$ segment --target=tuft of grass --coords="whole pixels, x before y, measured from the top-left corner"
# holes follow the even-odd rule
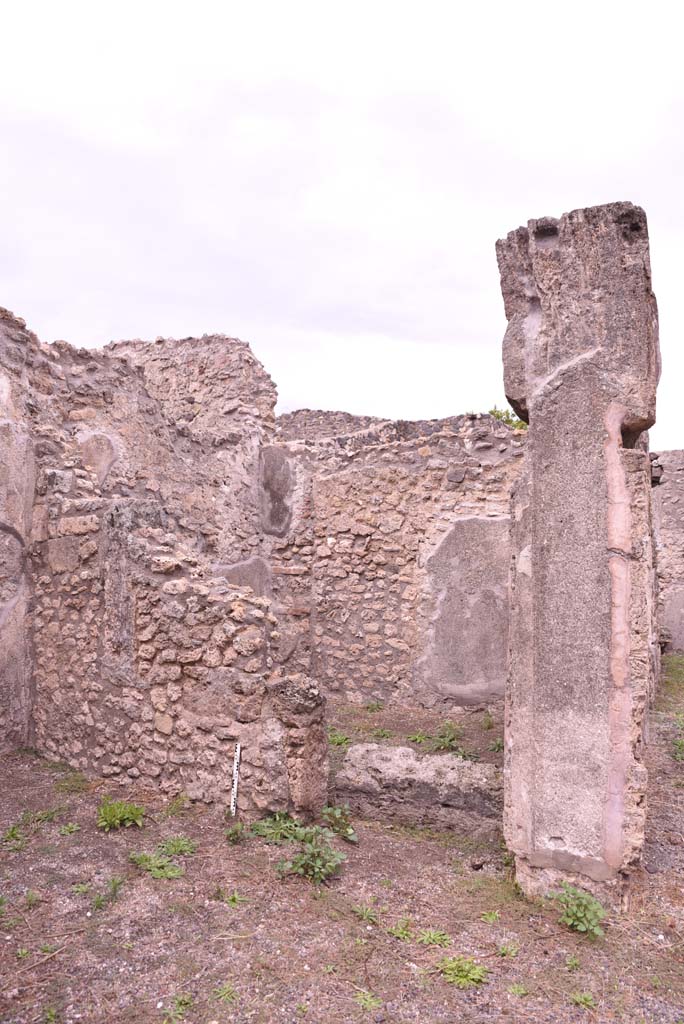
[[[436,752],[449,752],[462,759],[467,760],[477,760],[477,755],[468,753],[459,743],[464,731],[460,725],[456,725],[451,721],[446,721],[441,727],[436,737],[434,738],[432,748]]]
[[[80,825],[74,822],[70,822],[60,827],[59,834],[63,836],[68,836],[74,834],[80,830]]]
[[[197,847],[195,842],[183,836],[175,836],[167,839],[160,843],[157,848],[157,852],[161,855],[166,857],[183,856],[189,856],[195,853]]]
[[[371,701],[365,705],[366,711],[373,713],[381,712],[384,708],[384,703],[381,701]]]
[[[420,745],[429,741],[431,736],[421,731],[417,732],[407,736],[407,741]]]
[[[98,808],[97,827],[102,829],[106,832],[123,827],[129,827],[133,826],[142,827],[145,811],[141,806],[123,801],[114,801],[106,796]]]
[[[65,776],[55,781],[54,787],[57,792],[67,794],[78,794],[87,791],[90,787],[90,782],[80,771],[70,771]]]
[[[373,738],[378,739],[385,739],[389,738],[393,735],[389,730],[385,728],[379,727],[380,728],[373,729],[370,734]]]
[[[251,827],[252,833],[264,839],[267,843],[279,845],[285,842],[296,841],[302,832],[303,827],[301,823],[292,817],[286,812],[275,812],[274,814],[254,823]]]
[[[494,910],[492,911],[486,911],[481,914],[481,920],[486,923],[490,923],[490,924],[498,922],[500,918],[499,910]]]
[[[597,1006],[595,998],[591,992],[583,992],[577,991],[570,994],[570,1002],[574,1005],[586,1009],[593,1010],[597,1008]]]
[[[162,813],[164,817],[171,817],[180,815],[190,807],[191,803],[190,799],[186,794],[181,792],[170,800],[167,806],[163,809]]]
[[[212,898],[217,901],[222,902],[234,909],[238,907],[240,904],[247,903],[248,899],[239,895],[236,889],[230,894],[220,886],[218,886],[214,891]]]
[[[28,958],[30,955],[30,949],[23,947],[21,947],[16,950],[16,957],[21,960]]]
[[[508,992],[511,994],[519,997],[523,997],[529,995],[529,990],[523,984],[515,983],[508,987]]]
[[[402,941],[408,941],[413,937],[411,923],[410,919],[407,917],[403,917],[398,920],[396,924],[386,929],[388,934]]]
[[[93,909],[97,911],[114,902],[118,899],[121,890],[124,884],[124,879],[114,876],[108,882],[104,893],[96,894],[93,900]]]
[[[170,1008],[164,1016],[162,1024],[178,1024],[185,1019],[187,1011],[193,1007],[193,999],[191,995],[187,994],[181,994],[174,997]]]
[[[438,929],[424,929],[419,931],[416,941],[420,944],[430,947],[445,947],[449,945],[451,941],[450,935]]]
[[[516,944],[503,943],[498,948],[497,953],[502,958],[516,958],[519,952],[519,948]]]
[[[482,722],[482,728],[487,731],[491,730],[494,726],[494,721],[490,712],[486,710],[483,715]]]
[[[237,992],[233,985],[229,983],[225,983],[213,991],[213,998],[219,1002],[228,1003],[234,1003],[237,999]]]
[[[365,990],[359,990],[354,997],[360,1008],[366,1011],[371,1011],[379,1009],[382,1005],[382,1000],[370,992]]]
[[[130,852],[129,858],[137,867],[151,875],[151,877],[158,879],[175,879],[184,875],[184,871],[183,867],[175,863],[167,856],[156,851],[150,854],[141,852]]]
[[[454,957],[442,959],[437,965],[437,970],[448,983],[456,985],[459,989],[468,989],[485,983],[488,973],[487,968],[477,963],[474,959],[459,955]]]
[[[370,905],[360,905],[352,907],[352,913],[361,920],[374,925],[379,925],[379,920],[378,913],[376,909]]]
[[[243,823],[237,822],[226,830],[225,835],[228,842],[233,845],[237,845],[241,843],[245,840],[247,831]]]
[[[502,738],[497,738],[489,744],[488,749],[492,752],[502,752],[504,749],[504,742]]]
[[[84,895],[89,892],[91,887],[89,883],[85,882],[81,883],[76,883],[71,886],[71,890],[76,894],[80,895]]]
[[[672,752],[672,756],[675,761],[680,762],[684,761],[684,735],[673,739]]]
[[[569,955],[566,959],[565,963],[568,971],[573,972],[579,970],[581,966],[580,960],[574,955]]]
[[[328,730],[328,738],[330,745],[347,749],[351,741],[350,737],[336,728],[331,726]]]
[[[32,890],[27,890],[25,896],[25,901],[28,908],[32,909],[38,905],[41,901],[40,895],[36,892]]]

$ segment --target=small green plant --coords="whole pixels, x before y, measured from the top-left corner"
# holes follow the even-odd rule
[[[82,895],[89,893],[91,887],[89,883],[84,882],[82,883],[76,883],[71,886],[71,889],[75,894]]]
[[[246,831],[244,824],[240,822],[237,822],[228,828],[225,833],[227,841],[233,845],[237,845],[244,841],[246,837]]]
[[[381,701],[371,701],[365,705],[367,711],[371,713],[376,713],[382,711],[384,707],[384,703]]]
[[[568,971],[574,972],[580,969],[581,965],[580,960],[574,955],[569,955],[566,959],[565,963]]]
[[[492,752],[502,752],[504,749],[504,742],[502,738],[497,738],[489,744],[489,748],[488,749]]]
[[[494,726],[494,721],[490,712],[486,710],[483,715],[482,722],[482,728],[487,731],[491,730]]]
[[[84,792],[90,788],[90,784],[87,778],[81,773],[77,771],[71,771],[55,782],[54,787],[58,792],[68,794],[76,794]]]
[[[572,1004],[585,1009],[590,1009],[592,1010],[597,1008],[595,998],[591,992],[583,992],[577,991],[570,994],[570,1001]]]
[[[408,741],[416,744],[421,745],[425,743],[430,739],[429,735],[421,731],[412,734],[407,737]]]
[[[96,894],[93,900],[93,909],[97,911],[114,902],[118,899],[121,890],[124,884],[124,879],[114,876],[108,882],[104,893]]]
[[[77,833],[80,829],[80,825],[76,823],[70,822],[61,826],[59,830],[59,834],[63,836],[68,836]]]
[[[675,761],[680,762],[684,761],[684,737],[677,737],[673,742],[672,756]]]
[[[523,997],[529,995],[529,990],[523,984],[515,983],[508,987],[508,992],[511,994],[519,997]]]
[[[50,954],[56,951],[56,949],[59,947],[47,944],[45,944],[40,946],[40,952],[44,954]]]
[[[371,731],[370,735],[376,739],[385,739],[390,738],[392,734],[389,730],[385,728],[380,727]]]
[[[26,948],[22,947],[16,950],[16,957],[21,960],[21,959],[25,959],[30,956],[30,950]]]
[[[358,843],[358,838],[351,824],[350,817],[350,810],[347,804],[342,806],[325,806],[322,811],[321,816],[325,824],[331,831],[350,843]]]
[[[482,984],[486,981],[488,973],[487,968],[479,964],[472,958],[463,957],[459,955],[451,958],[444,958],[437,965],[437,969],[446,982],[456,985],[459,989],[467,989]]]
[[[360,905],[358,906],[352,907],[352,912],[361,920],[374,925],[379,925],[379,919],[377,910],[372,905]]]
[[[284,842],[296,841],[303,828],[300,822],[293,818],[286,812],[275,812],[274,814],[254,823],[251,828],[254,834],[264,839],[267,843],[279,845]]]
[[[0,919],[4,916],[7,904],[6,897],[0,895]]]
[[[440,728],[434,741],[434,749],[437,751],[449,751],[458,747],[458,741],[463,737],[463,730],[461,726],[454,724],[451,720],[447,720]]]
[[[555,896],[562,912],[558,922],[574,930],[593,938],[601,937],[604,933],[600,925],[601,921],[606,917],[606,912],[599,901],[589,894],[564,882],[561,887],[562,891]]]
[[[150,854],[141,852],[131,852],[128,857],[137,867],[151,875],[151,877],[158,879],[173,879],[181,877],[184,873],[183,867],[175,863],[167,856],[161,853],[157,850]]]
[[[328,737],[329,743],[333,746],[347,748],[351,742],[350,737],[336,728],[332,726],[328,729]]]
[[[326,830],[314,827],[307,830],[300,853],[288,860],[281,861],[277,866],[278,873],[282,876],[292,874],[307,878],[315,884],[320,884],[336,873],[343,862],[347,859],[345,854],[331,846],[327,840],[331,833]]]
[[[193,999],[191,995],[187,994],[181,994],[173,998],[171,1007],[163,1019],[163,1024],[178,1024],[185,1019],[186,1014],[193,1004]]]
[[[45,1015],[43,1019],[43,1024],[57,1024],[58,1019],[57,1015],[57,1011],[53,1008],[47,1008]]]
[[[502,943],[498,948],[497,953],[502,958],[516,958],[519,952],[519,948],[516,944]]]
[[[231,893],[223,896],[222,901],[223,902],[235,910],[240,905],[248,902],[248,899],[239,895],[238,891],[236,889]]]
[[[180,793],[172,798],[162,813],[166,817],[178,816],[187,810],[191,804],[189,797],[184,793]]]
[[[2,842],[8,846],[15,852],[22,850],[26,844],[26,837],[22,831],[19,824],[14,824],[8,828],[2,837]]]
[[[145,810],[140,806],[123,801],[114,801],[109,798],[105,798],[98,808],[97,827],[102,829],[106,832],[123,827],[129,827],[133,826],[142,827]]]
[[[373,994],[365,990],[359,990],[354,997],[357,1003],[363,1010],[370,1011],[378,1009],[382,1006],[382,1000]]]
[[[499,409],[496,405],[489,411],[489,415],[513,429],[520,430],[527,430],[527,424],[516,416],[510,409]]]
[[[157,850],[159,854],[170,858],[176,856],[190,856],[196,852],[196,843],[184,836],[171,837],[165,840],[158,845]]]
[[[41,898],[39,894],[32,890],[27,890],[25,897],[26,904],[29,909],[33,909],[35,907],[41,902]]]
[[[451,941],[450,936],[446,933],[437,929],[424,929],[419,931],[416,941],[420,944],[431,947],[445,947],[449,945]]]
[[[498,922],[500,918],[499,910],[494,910],[481,913],[481,919],[483,922],[492,924]]]
[[[457,725],[450,721],[448,721],[443,724],[434,740],[432,749],[436,752],[449,752],[462,759],[469,760],[477,760],[477,755],[468,753],[458,742],[462,737],[463,730],[461,726]]]
[[[237,992],[233,985],[229,983],[225,983],[213,991],[213,998],[219,1002],[228,1003],[234,1003],[237,999]]]
[[[413,937],[412,933],[411,920],[407,917],[403,917],[398,920],[396,924],[387,929],[388,934],[402,941],[408,941]]]

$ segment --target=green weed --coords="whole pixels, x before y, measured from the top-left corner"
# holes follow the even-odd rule
[[[467,989],[482,984],[486,981],[488,973],[487,968],[479,964],[472,958],[460,956],[442,959],[437,965],[437,969],[446,982],[456,985],[459,989]]]
[[[563,892],[558,893],[555,898],[562,911],[559,922],[571,929],[586,935],[591,938],[602,937],[604,933],[599,923],[606,917],[606,912],[599,901],[589,894],[564,882],[561,887]]]
[[[141,806],[123,801],[114,801],[109,798],[105,798],[98,808],[97,827],[107,832],[118,828],[135,826],[142,827],[145,811]]]

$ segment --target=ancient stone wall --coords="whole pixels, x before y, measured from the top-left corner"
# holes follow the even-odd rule
[[[527,891],[549,890],[561,878],[578,878],[583,885],[616,884],[639,859],[644,834],[646,775],[642,757],[642,730],[657,666],[649,456],[637,439],[654,421],[659,362],[656,303],[651,289],[647,229],[643,211],[628,204],[616,204],[531,222],[496,244],[508,327],[504,341],[505,393],[515,409],[529,424],[524,471],[514,490],[512,505],[513,560],[510,667],[506,718],[506,840],[516,856],[516,874]]]
[[[675,450],[658,453],[658,466],[659,486],[654,489],[654,513],[659,591],[659,602],[658,609],[663,643],[669,650],[684,652],[684,451]]]
[[[276,618],[267,599],[214,573],[214,566],[227,559],[248,559],[259,546],[259,452],[273,425],[274,387],[245,345],[221,337],[109,347],[106,352],[77,351],[62,343],[43,347],[11,314],[3,314],[0,348],[4,365],[18,368],[6,390],[14,414],[3,488],[7,535],[26,553],[6,560],[5,613],[8,659],[2,667],[3,713],[9,729],[49,755],[107,776],[150,778],[171,793],[182,789],[198,798],[228,802],[234,743],[242,742],[244,766],[239,804],[246,812],[288,806],[305,810],[324,801],[326,748],[322,700],[308,678],[289,669]],[[22,445],[34,456],[35,470],[24,475],[24,525],[17,511]],[[11,644],[24,644],[15,660]],[[142,352],[152,356],[148,374]]]
[[[282,604],[301,610],[301,651],[309,642],[312,672],[326,694],[357,702],[379,700],[401,704],[475,703],[502,695],[506,671],[508,604],[508,508],[511,483],[518,473],[523,437],[490,416],[463,416],[441,421],[393,422],[306,411],[278,418],[277,443],[281,467],[282,536],[272,538],[270,557],[272,586]]]

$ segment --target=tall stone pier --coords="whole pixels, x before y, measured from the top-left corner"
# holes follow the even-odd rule
[[[526,893],[548,892],[564,879],[609,895],[620,891],[622,882],[641,856],[646,808],[646,773],[642,757],[643,728],[657,666],[649,459],[643,433],[654,423],[656,390],[660,369],[656,302],[651,287],[647,226],[644,211],[628,203],[616,203],[529,222],[496,244],[508,328],[503,343],[505,387],[509,403],[529,425],[524,471],[512,497],[511,633],[505,740],[505,840],[515,855],[517,878]]]

